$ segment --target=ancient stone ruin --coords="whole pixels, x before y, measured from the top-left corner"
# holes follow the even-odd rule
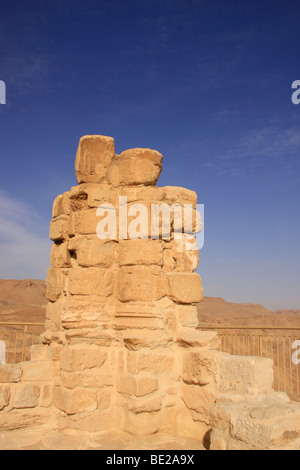
[[[45,331],[41,337],[41,344],[31,347],[31,361],[13,365],[0,365],[0,448],[10,448],[38,443],[47,448],[97,447],[103,435],[122,435],[128,439],[144,439],[150,436],[174,436],[180,443],[189,438],[210,449],[299,447],[300,405],[292,402],[284,395],[272,391],[273,373],[271,359],[234,356],[217,352],[219,341],[216,333],[198,330],[197,303],[201,301],[203,292],[200,275],[195,273],[199,259],[195,235],[201,228],[195,192],[182,188],[156,186],[162,167],[162,154],[151,149],[130,149],[116,156],[113,138],[101,136],[86,136],[80,139],[75,166],[78,185],[55,198],[49,236],[53,241],[51,264],[47,278],[47,309]]]

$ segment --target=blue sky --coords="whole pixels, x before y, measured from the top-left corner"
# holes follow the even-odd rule
[[[205,295],[222,297],[230,301],[260,303],[270,308],[300,308],[300,224],[299,219],[300,197],[300,107],[292,103],[292,81],[300,80],[299,57],[300,33],[299,22],[300,4],[296,1],[153,0],[23,1],[9,0],[0,3],[0,80],[6,81],[7,105],[0,105],[0,278],[45,278],[51,244],[47,237],[53,199],[75,184],[74,161],[79,139],[84,134],[100,134],[114,137],[117,153],[132,147],[149,147],[160,151],[165,158],[159,185],[183,186],[197,191],[199,203],[205,204],[205,246],[201,251],[198,271],[203,279]]]

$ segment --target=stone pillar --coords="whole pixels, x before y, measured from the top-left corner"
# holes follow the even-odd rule
[[[56,379],[53,396],[60,427],[87,431],[122,430],[135,435],[159,432],[163,432],[201,439],[209,427],[209,411],[215,400],[215,361],[211,349],[218,347],[217,333],[195,330],[198,324],[196,303],[202,299],[202,286],[200,276],[195,271],[198,265],[198,251],[192,234],[201,229],[196,209],[197,197],[195,192],[179,187],[156,187],[162,166],[162,154],[151,149],[132,149],[115,156],[114,139],[102,136],[85,136],[80,139],[75,166],[78,185],[55,199],[49,237],[54,241],[51,253],[51,265],[47,279],[47,319],[43,342],[49,345],[55,365]]]

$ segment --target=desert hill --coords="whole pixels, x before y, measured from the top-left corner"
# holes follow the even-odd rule
[[[236,303],[228,302],[221,298],[204,297],[203,301],[198,306],[198,310],[199,326],[213,326],[217,325],[221,326],[254,327],[292,327],[290,328],[300,327],[300,310],[280,310],[272,311],[259,304],[243,303]]]
[[[46,285],[45,281],[29,279],[31,280],[0,280],[0,322],[45,322],[45,310],[47,301],[45,296],[46,292]]]

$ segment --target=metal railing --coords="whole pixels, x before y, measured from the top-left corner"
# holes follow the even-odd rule
[[[266,357],[273,359],[274,377],[274,382],[273,386],[276,391],[284,392],[293,400],[300,401],[300,364],[294,363],[292,359],[295,351],[292,347],[295,341],[300,340],[300,328],[278,327],[244,327],[209,326],[201,325],[199,329],[206,330],[213,330],[217,332],[220,340],[220,351],[235,355],[252,356]]]
[[[30,359],[30,347],[35,344],[39,344],[39,337],[45,328],[45,324],[43,323],[5,322],[0,322],[0,341],[4,342],[5,348],[1,349],[5,352],[5,357],[3,360],[3,354],[1,362],[6,364],[22,362]]]

